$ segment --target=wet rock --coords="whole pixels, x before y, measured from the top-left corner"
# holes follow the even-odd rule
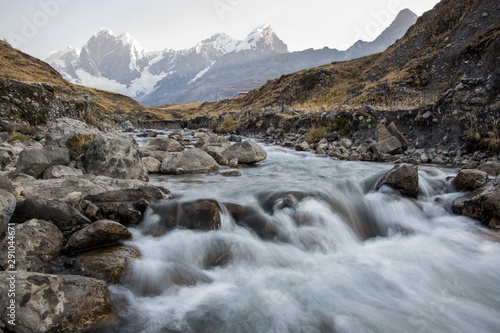
[[[68,165],[70,161],[69,149],[52,146],[47,146],[41,149],[26,149],[21,152],[18,159],[16,171],[27,174],[36,178],[39,178],[47,168],[56,165]]]
[[[52,223],[40,220],[35,219],[16,225],[15,229],[16,253],[16,258],[36,257],[42,261],[46,261],[54,257],[62,250],[64,237],[61,231]],[[9,240],[6,236],[0,243],[0,264],[3,269],[8,269],[8,255]],[[15,267],[19,271],[26,270],[26,267],[18,262]]]
[[[238,159],[238,163],[245,164],[251,164],[259,162],[267,158],[267,153],[257,144],[250,140],[248,140],[243,142],[234,144],[223,152],[222,156],[229,161],[235,158]]]
[[[76,227],[86,223],[90,223],[90,221],[69,204],[62,202],[50,200],[40,197],[31,197],[19,203],[18,204],[12,217],[11,222],[16,223],[23,223],[32,219],[41,219],[52,222],[60,231],[70,231]]]
[[[495,177],[499,175],[500,173],[500,163],[496,162],[487,162],[482,164],[477,167],[478,170],[483,171],[487,173],[491,176]]]
[[[57,165],[50,167],[44,171],[42,179],[51,179],[62,178],[72,176],[82,176],[83,172],[79,169],[73,168],[67,166],[61,165]]]
[[[411,164],[401,164],[397,165],[383,176],[379,181],[376,186],[376,190],[378,190],[383,186],[387,186],[399,192],[401,195],[406,196],[413,198],[417,198],[418,194],[418,184],[419,180],[418,173],[418,168]]]
[[[465,169],[460,171],[458,175],[454,178],[453,183],[455,187],[458,191],[473,191],[485,185],[488,181],[488,175],[486,172],[473,169]]]
[[[60,276],[27,272],[17,272],[16,277],[16,297],[19,301],[16,305],[16,326],[9,324],[6,310],[2,313],[0,318],[7,324],[7,328],[13,332],[81,332],[109,318],[114,314],[110,294],[105,282],[89,278],[77,276]],[[0,290],[9,290],[9,273],[0,271]],[[10,298],[4,297],[0,299],[0,308],[6,309]]]
[[[176,228],[182,228],[207,231],[219,229],[221,221],[221,212],[218,202],[211,200],[200,200],[188,202],[181,202],[174,200],[175,201],[162,202],[151,205],[147,210],[145,214],[147,216],[157,215],[160,223],[150,228],[147,224],[147,220],[145,227],[149,233],[163,233]]]
[[[94,223],[75,233],[70,237],[66,246],[66,249],[70,251],[78,251],[102,246],[111,245],[115,243],[130,239],[132,235],[128,229],[122,225],[116,222],[108,220],[101,220]]]
[[[6,230],[8,225],[15,210],[17,202],[15,195],[10,192],[6,191],[7,190],[0,189],[0,239]]]
[[[158,265],[151,270],[142,273],[136,270],[124,276],[124,284],[128,285],[135,294],[147,297],[157,296],[163,294],[165,290],[174,286],[194,286],[200,283],[210,283],[214,280],[201,270],[181,263],[171,262]]]
[[[236,177],[245,176],[246,174],[246,173],[238,169],[231,169],[229,170],[221,171],[220,174],[226,177]]]
[[[97,175],[121,179],[136,179],[147,180],[147,172],[143,164],[139,153],[137,144],[134,143],[132,139],[121,136],[110,136],[101,134],[96,137],[90,145],[84,160],[87,173]]]
[[[245,228],[250,230],[254,232],[263,239],[267,240],[276,238],[278,231],[276,227],[271,223],[264,212],[250,206],[246,206],[234,203],[224,203],[224,205],[228,210],[233,217],[237,225]]]
[[[201,149],[191,149],[179,153],[176,155],[166,159],[162,162],[161,171],[162,173],[176,175],[178,169],[182,169],[184,173],[207,173],[216,171],[220,170],[220,167],[216,161],[209,155]]]
[[[463,215],[481,221],[482,223],[491,227],[495,227],[499,219],[500,221],[500,176],[498,176],[494,181],[487,184],[466,195],[455,200],[452,207],[454,213]]]
[[[142,158],[142,161],[144,165],[148,172],[149,173],[160,173],[161,165],[162,163],[158,160],[155,158],[149,156],[147,157]]]

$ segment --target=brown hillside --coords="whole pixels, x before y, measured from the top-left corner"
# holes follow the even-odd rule
[[[51,86],[57,96],[66,99],[84,99],[86,95],[90,96],[98,113],[102,115],[112,116],[124,114],[141,121],[148,121],[153,119],[168,120],[173,120],[170,112],[164,112],[157,108],[150,108],[143,106],[134,100],[126,96],[117,93],[90,88],[69,83],[55,70],[49,64],[13,48],[6,42],[0,40],[0,78],[27,83],[34,83],[43,82]]]
[[[282,76],[276,79],[270,80],[265,85],[250,92],[247,96],[210,103],[205,103],[202,107],[202,111],[219,111],[238,110],[244,108],[288,105],[297,107],[316,108],[345,104],[353,105],[370,104],[388,107],[403,107],[420,106],[433,102],[441,93],[454,85],[462,77],[487,77],[500,67],[500,3],[496,0],[442,0],[434,9],[424,14],[409,30],[406,35],[382,53],[346,62],[339,62]]]

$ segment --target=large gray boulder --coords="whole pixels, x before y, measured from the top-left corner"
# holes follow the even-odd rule
[[[137,144],[130,138],[122,136],[110,136],[101,134],[96,137],[90,145],[84,160],[87,173],[121,179],[138,179],[147,180],[147,173],[141,159]]]
[[[201,173],[207,173],[220,170],[220,167],[213,157],[212,157],[203,150],[195,148],[196,149],[191,149],[181,152],[162,161],[161,172],[167,174],[178,174]]]
[[[54,257],[62,250],[64,237],[61,231],[52,223],[41,220],[34,219],[24,223],[16,225],[15,230],[16,252],[16,259],[24,259],[31,257],[35,257],[42,261],[46,261]],[[8,269],[8,254],[9,240],[6,236],[0,243],[0,264],[3,269]],[[28,267],[19,264],[19,260],[16,265],[16,271],[27,270]]]
[[[76,135],[80,135],[84,136],[91,135],[96,135],[101,132],[96,128],[91,128],[83,122],[75,119],[67,118],[60,118],[55,120],[49,127],[47,134],[45,138],[46,145],[52,145],[62,147],[66,147],[67,140]]]
[[[453,183],[458,191],[473,191],[483,186],[488,182],[489,178],[487,173],[483,171],[472,169],[464,169],[459,172],[457,176],[453,179]]]
[[[250,140],[248,140],[243,142],[237,143],[228,148],[222,153],[222,157],[226,158],[229,162],[230,160],[237,159],[239,164],[251,164],[259,162],[267,158],[267,153],[256,143]]]
[[[78,251],[101,246],[109,245],[132,238],[132,235],[128,229],[119,223],[108,220],[102,220],[96,222],[73,234],[69,239],[66,248],[72,251]]]
[[[70,161],[69,149],[49,145],[39,149],[26,149],[21,152],[18,159],[16,171],[27,174],[36,178],[41,177],[44,171],[48,168],[55,165],[68,165]]]
[[[6,191],[7,190],[0,189],[0,239],[6,230],[8,225],[15,210],[17,202],[15,195],[10,192]]]
[[[10,299],[8,295],[11,274],[7,272],[0,272],[0,291],[3,296],[0,300],[0,309],[6,310],[0,314],[0,318],[6,325],[7,329],[13,332],[82,332],[111,318],[114,312],[109,291],[105,282],[87,277],[66,275],[59,276],[37,273],[23,272],[19,271],[15,276],[17,304],[15,314],[15,326],[8,323],[10,319],[7,309],[10,304]]]
[[[380,189],[383,186],[387,186],[397,191],[402,195],[414,198],[417,198],[418,194],[418,182],[419,184],[418,168],[411,164],[401,164],[396,166],[385,174],[379,181],[376,186],[376,190]]]

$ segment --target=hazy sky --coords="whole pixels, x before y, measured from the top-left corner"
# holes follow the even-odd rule
[[[127,31],[133,35],[142,46],[150,50],[161,50],[167,48],[179,50],[193,47],[200,41],[218,32],[224,32],[237,39],[244,39],[255,27],[269,23],[277,34],[288,46],[291,51],[328,46],[333,48],[346,49],[358,39],[373,40],[395,17],[400,9],[409,8],[418,15],[432,8],[440,0],[172,0],[0,0],[0,38],[5,38],[13,45],[34,56],[44,58],[50,51],[64,48],[70,44],[75,47],[81,48],[93,34],[102,28],[109,28],[117,35]]]

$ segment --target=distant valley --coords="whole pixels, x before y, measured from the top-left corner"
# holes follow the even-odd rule
[[[348,60],[383,51],[406,33],[409,27],[416,22],[417,16],[406,8],[400,12],[392,24],[377,38],[371,42],[359,41],[345,51],[327,48],[317,50],[311,49],[295,52],[289,52],[287,46],[276,34],[270,25],[261,26],[252,31],[244,41],[236,40],[225,34],[220,33],[200,42],[194,48],[179,51],[168,49],[157,51],[146,51],[128,32],[117,36],[111,30],[102,30],[93,35],[82,49],[70,48],[52,52],[45,60],[58,71],[70,82],[124,94],[147,106],[219,100],[232,97],[260,86],[270,79],[288,73],[337,61]]]

